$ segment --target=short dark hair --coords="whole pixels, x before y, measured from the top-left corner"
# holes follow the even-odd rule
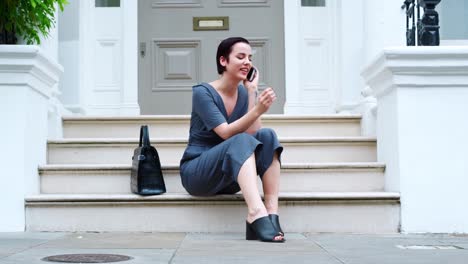
[[[220,58],[223,56],[229,63],[229,56],[232,51],[232,48],[235,44],[240,42],[245,43],[250,45],[250,43],[245,38],[239,37],[232,37],[225,39],[219,44],[216,56],[217,70],[219,74],[222,74],[225,70],[226,72],[226,68],[220,64]]]

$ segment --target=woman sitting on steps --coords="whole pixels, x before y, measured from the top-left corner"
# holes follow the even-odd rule
[[[249,43],[246,39],[237,37],[225,39],[219,44],[216,56],[217,68],[220,78],[211,82],[193,86],[192,108],[189,141],[180,163],[181,178],[182,184],[189,194],[197,196],[208,196],[220,194],[234,194],[241,190],[248,207],[248,212],[246,220],[246,239],[251,240],[257,239],[268,242],[284,242],[284,234],[280,226],[278,212],[278,200],[280,169],[280,156],[283,149],[279,142],[273,129],[261,128],[261,115],[267,111],[276,99],[276,95],[272,88],[268,88],[258,95],[257,90],[259,73],[251,82],[247,80],[248,71],[253,67],[251,62],[252,50]],[[261,177],[264,194],[264,203],[257,188],[257,175]]]

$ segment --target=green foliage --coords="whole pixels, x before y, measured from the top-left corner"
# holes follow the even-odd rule
[[[0,0],[0,32],[14,32],[18,36],[24,39],[27,44],[40,44],[40,35],[47,37],[50,30],[55,24],[55,13],[57,4],[61,11],[63,11],[64,6],[68,3],[67,0]]]

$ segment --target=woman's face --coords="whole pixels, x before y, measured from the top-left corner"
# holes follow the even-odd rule
[[[232,46],[232,50],[229,56],[229,61],[221,59],[221,64],[226,67],[226,71],[224,73],[230,75],[235,78],[237,78],[241,80],[245,80],[249,71],[252,66],[251,59],[252,55],[252,51],[250,45],[242,42],[239,42]]]

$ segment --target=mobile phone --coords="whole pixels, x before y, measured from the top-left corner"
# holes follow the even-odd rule
[[[251,68],[248,74],[247,75],[247,79],[250,83],[251,82],[255,79],[257,71],[255,67],[251,67]]]

